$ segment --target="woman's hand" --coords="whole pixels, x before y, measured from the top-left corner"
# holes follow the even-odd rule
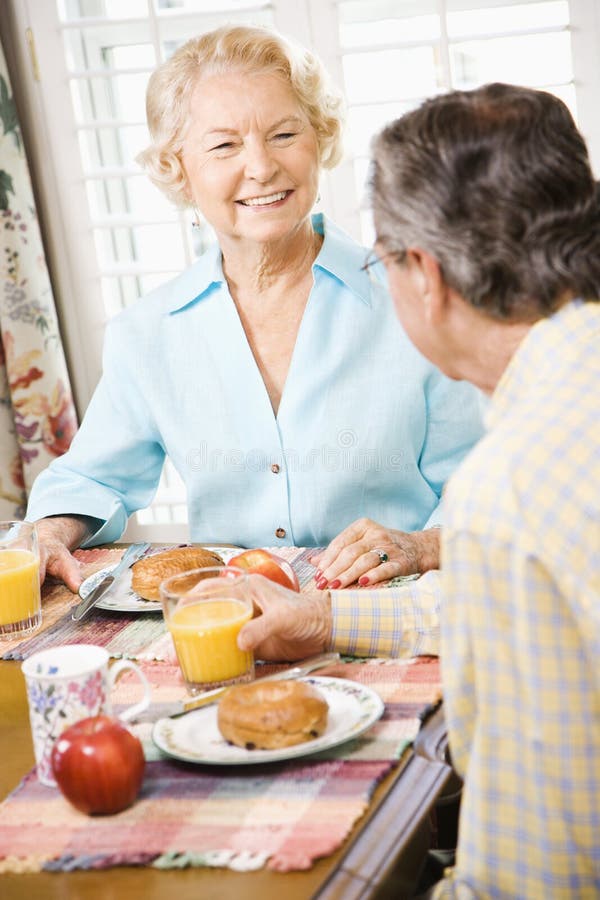
[[[362,585],[371,585],[400,575],[419,574],[430,569],[439,568],[439,528],[410,533],[386,528],[367,518],[362,518],[351,524],[334,539],[325,550],[311,558],[311,563],[317,567],[316,583],[319,589],[329,588],[334,589],[343,588],[357,581]],[[387,555],[388,561],[382,561],[380,554]]]
[[[35,524],[38,538],[40,557],[40,583],[44,582],[46,575],[51,575],[63,581],[70,590],[76,593],[83,579],[80,564],[71,554],[70,550],[78,547],[88,534],[89,530],[84,519],[73,516],[57,516],[38,520]]]
[[[255,610],[255,617],[243,626],[238,637],[238,646],[244,650],[254,650],[256,656],[264,660],[293,661],[322,652],[330,647],[332,624],[329,593],[317,591],[310,594],[300,594],[286,589],[259,575],[248,575],[248,583]]]

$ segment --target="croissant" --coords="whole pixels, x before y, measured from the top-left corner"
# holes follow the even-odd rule
[[[193,569],[224,565],[223,559],[216,553],[205,548],[192,546],[168,550],[140,560],[132,566],[132,589],[144,600],[160,600],[159,586],[162,581],[173,575]]]

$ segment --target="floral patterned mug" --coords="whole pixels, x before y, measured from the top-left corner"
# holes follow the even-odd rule
[[[142,672],[136,664],[128,660],[122,660],[108,667],[109,655],[104,648],[94,645],[79,644],[62,646],[38,652],[23,663],[22,670],[25,676],[34,749],[38,778],[44,785],[56,786],[51,767],[51,753],[55,741],[66,728],[84,718],[101,714],[112,715],[110,694],[117,679],[124,670],[134,671],[144,687],[144,695],[141,701],[117,713],[121,720],[128,721],[149,707],[151,695],[150,685]]]

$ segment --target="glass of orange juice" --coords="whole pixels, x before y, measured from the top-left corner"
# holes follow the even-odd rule
[[[39,573],[39,555],[36,531],[33,523],[18,521],[1,521],[0,526],[0,639],[6,640],[26,634],[35,630],[41,625],[42,618]]]
[[[195,694],[205,690],[253,679],[254,674],[253,653],[238,649],[237,637],[243,625],[253,616],[253,604],[248,592],[247,577],[239,568],[224,566],[191,570],[170,577],[161,583],[160,592],[164,618],[173,640],[178,660],[189,692]]]

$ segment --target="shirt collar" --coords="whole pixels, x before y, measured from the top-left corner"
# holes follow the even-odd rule
[[[372,285],[368,273],[361,270],[367,250],[359,245],[321,213],[312,215],[312,222],[315,232],[323,235],[324,240],[313,266],[327,272],[342,283],[363,302],[370,306]],[[213,243],[194,264],[169,283],[169,299],[165,308],[167,314],[177,312],[211,292],[213,287],[222,284],[225,280],[222,267],[221,251],[218,243]]]
[[[328,272],[344,284],[347,288],[367,305],[371,305],[372,282],[368,272],[362,270],[367,251],[353,240],[341,229],[321,213],[312,216],[313,227],[316,232],[324,235],[324,241],[313,266]]]
[[[214,243],[210,245],[198,260],[169,283],[169,301],[164,309],[167,314],[174,313],[199,300],[212,291],[213,287],[222,284],[225,280],[222,268],[221,250],[218,244]]]
[[[569,346],[578,341],[590,326],[597,329],[599,324],[600,303],[586,303],[580,299],[576,299],[563,306],[552,315],[538,320],[531,328],[521,342],[500,379],[492,396],[492,400],[486,416],[486,427],[493,428],[505,414],[513,408],[531,386],[546,378],[548,374],[556,369],[557,362],[563,358]]]

